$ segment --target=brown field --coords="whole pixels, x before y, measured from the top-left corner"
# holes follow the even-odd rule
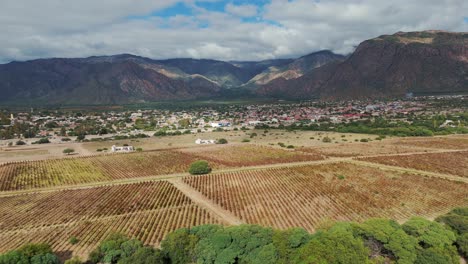
[[[0,165],[0,191],[32,189],[65,185],[73,185],[86,183],[99,182],[121,179],[178,173],[182,173],[187,171],[190,163],[198,159],[196,155],[166,150],[164,151],[159,151],[125,154],[104,155],[91,157],[85,157],[39,161],[35,161],[11,163]],[[221,167],[215,162],[211,162],[215,168]]]
[[[360,159],[360,160],[383,164],[387,165],[396,166],[414,169],[455,175],[464,177],[468,177],[468,151],[464,151],[460,152],[434,153],[421,154],[394,156],[384,156],[365,158]]]
[[[284,228],[300,226],[312,231],[322,222],[328,220],[348,221],[347,220],[359,221],[373,217],[384,217],[403,220],[413,216],[433,217],[445,212],[454,206],[468,206],[468,184],[450,181],[438,178],[431,178],[418,175],[385,171],[373,168],[344,163],[319,165],[234,172],[195,177],[184,177],[185,182],[209,198],[247,223]]]
[[[459,136],[460,137],[452,136],[448,136],[444,137],[420,138],[408,138],[400,139],[396,140],[394,144],[397,145],[411,146],[428,148],[443,149],[468,149],[468,137],[464,136],[465,137]]]
[[[328,146],[314,147],[299,148],[298,150],[305,152],[320,153],[326,156],[333,157],[352,157],[363,156],[378,155],[395,154],[406,153],[421,152],[428,151],[428,148],[419,147],[415,147],[400,145],[390,144],[386,141],[382,142],[357,143],[351,144],[346,143],[334,144],[329,144]]]
[[[320,160],[324,159],[324,157],[316,153],[303,153],[298,151],[282,149],[250,144],[238,144],[236,145],[220,145],[201,148],[193,148],[182,150],[185,153],[192,153],[202,158],[228,166],[236,167],[260,165],[281,163],[285,163]]]
[[[166,234],[178,228],[210,223],[223,224],[218,219],[199,207],[171,184],[165,181],[123,185],[75,190],[29,194],[0,198],[0,253],[10,250],[29,242],[49,242],[56,251],[64,253],[68,251],[73,251],[75,255],[85,255],[95,248],[97,244],[109,234],[113,232],[122,232],[139,239],[149,245],[158,245]],[[68,241],[73,235],[80,241],[75,245],[71,245]]]

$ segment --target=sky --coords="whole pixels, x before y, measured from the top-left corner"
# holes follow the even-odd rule
[[[260,0],[253,1],[239,0],[0,0],[0,63],[18,60],[57,57],[81,57],[129,53],[156,59],[175,58],[204,58],[224,60],[261,60],[279,58],[292,58],[326,49],[343,54],[351,53],[361,41],[385,34],[392,34],[399,31],[415,31],[432,29],[468,32],[468,1],[464,0]]]

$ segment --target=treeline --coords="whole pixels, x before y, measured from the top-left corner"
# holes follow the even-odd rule
[[[146,245],[135,239],[130,239],[120,234],[112,234],[90,253],[88,263],[149,264],[196,263],[306,263],[333,263],[348,264],[352,263],[443,264],[459,264],[461,256],[468,257],[468,208],[457,208],[433,221],[418,217],[413,218],[402,224],[386,219],[372,219],[362,223],[344,222],[323,224],[313,235],[300,228],[280,230],[252,225],[245,225],[224,227],[217,225],[204,225],[191,228],[182,228],[171,233],[162,241],[160,250]],[[0,264],[24,263],[51,264],[58,263],[58,259],[47,245],[39,244],[37,245],[28,245],[0,256]],[[68,264],[82,263],[77,258],[64,262]]]
[[[318,123],[302,122],[296,123],[289,126],[280,125],[278,129],[295,130],[318,131],[330,131],[344,133],[351,133],[374,134],[384,136],[397,136],[401,137],[416,136],[429,136],[455,134],[468,134],[468,114],[460,114],[460,116],[442,116],[442,115],[430,117],[416,117],[410,118],[406,121],[398,121],[390,120],[380,117],[373,119],[365,119],[353,121],[346,123],[341,123],[335,124],[326,118],[322,118]],[[266,125],[259,125],[255,128],[260,129],[276,128]],[[444,126],[445,121],[450,121]]]

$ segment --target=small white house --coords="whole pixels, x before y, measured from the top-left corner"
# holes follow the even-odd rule
[[[198,139],[194,142],[197,144],[215,144],[216,142],[216,140],[209,139],[209,140]]]
[[[113,145],[111,149],[112,152],[131,152],[135,151],[134,147],[132,146],[117,146]]]

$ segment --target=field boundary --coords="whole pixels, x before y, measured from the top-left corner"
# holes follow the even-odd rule
[[[200,207],[212,213],[220,219],[230,225],[240,225],[245,223],[236,216],[227,210],[216,204],[212,200],[205,196],[197,190],[182,181],[182,178],[174,178],[176,179],[167,180],[171,183],[180,191],[189,198],[196,204]]]

